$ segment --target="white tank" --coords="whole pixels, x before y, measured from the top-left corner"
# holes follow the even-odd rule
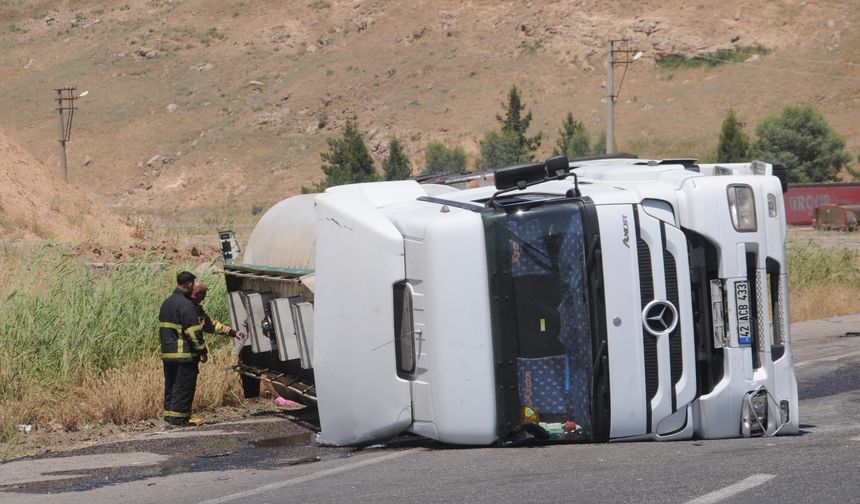
[[[242,262],[249,265],[307,270],[313,270],[315,266],[316,233],[317,215],[314,208],[316,194],[308,194],[294,196],[281,201],[268,210],[259,221],[251,234]]]

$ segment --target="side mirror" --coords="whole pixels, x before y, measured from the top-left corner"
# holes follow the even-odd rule
[[[219,231],[219,237],[221,244],[221,250],[223,259],[225,264],[232,264],[241,251],[238,243],[232,230],[225,230],[223,231]]]
[[[494,185],[498,191],[490,198],[485,206],[494,207],[496,197],[503,193],[517,189],[522,190],[530,186],[554,179],[561,180],[572,174],[574,178],[574,188],[571,196],[577,197],[581,196],[578,185],[578,177],[571,171],[568,159],[564,156],[558,156],[547,159],[545,162],[513,166],[499,169],[494,171]]]
[[[558,156],[547,159],[545,163],[547,175],[550,178],[556,178],[560,180],[568,176],[571,171],[567,157],[563,156]]]
[[[502,168],[494,171],[494,185],[499,190],[505,190],[518,188],[523,189],[529,185],[541,182],[546,179],[546,174],[545,163],[533,163]]]

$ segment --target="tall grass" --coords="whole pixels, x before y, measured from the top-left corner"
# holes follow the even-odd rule
[[[158,416],[162,380],[157,329],[159,305],[175,286],[175,272],[193,267],[167,266],[162,257],[152,254],[137,258],[108,271],[92,271],[62,247],[48,245],[18,251],[21,257],[4,257],[3,265],[18,265],[17,273],[5,275],[14,285],[0,307],[0,440],[7,439],[15,430],[15,423],[30,423],[74,428],[88,421],[124,421]],[[201,276],[210,287],[206,303],[207,310],[215,318],[227,320],[224,282],[209,273]],[[215,405],[229,396],[230,388],[219,384],[220,396],[200,389],[208,405]],[[226,349],[219,362],[223,364],[230,358]],[[223,339],[209,343],[210,348],[223,345]],[[17,252],[4,248],[6,254]]]
[[[800,321],[854,313],[860,311],[860,257],[855,250],[842,247],[826,247],[810,241],[794,241],[788,243],[787,252],[789,267],[791,321]]]
[[[810,242],[795,242],[788,245],[787,250],[789,265],[789,274],[791,286],[797,288],[818,284],[852,284],[860,280],[860,268],[858,268],[858,253],[854,250],[842,247],[827,247]]]

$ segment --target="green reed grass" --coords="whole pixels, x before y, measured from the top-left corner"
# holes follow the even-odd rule
[[[858,266],[860,257],[856,251],[842,247],[827,247],[810,242],[789,242],[787,247],[790,287],[795,289],[810,285],[832,284],[841,285],[851,284],[860,281],[860,270]]]
[[[175,289],[175,274],[182,269],[194,270],[190,265],[167,265],[162,256],[147,254],[104,271],[90,269],[63,247],[48,245],[15,251],[4,249],[4,253],[19,253],[21,257],[4,257],[2,263],[18,265],[17,275],[6,274],[5,280],[14,282],[14,286],[0,306],[0,406],[5,412],[0,419],[0,440],[9,436],[10,422],[28,423],[28,419],[8,412],[15,405],[50,394],[62,395],[64,386],[124,365],[139,359],[157,359],[159,348],[157,326],[160,303]],[[205,274],[200,277],[210,285],[205,306],[214,319],[229,320],[226,305],[226,289],[223,279],[211,274]],[[209,345],[223,344],[224,338],[218,338]]]

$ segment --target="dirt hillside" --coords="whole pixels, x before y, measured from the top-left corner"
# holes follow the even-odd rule
[[[130,241],[130,229],[106,209],[92,200],[78,189],[69,187],[48,171],[45,166],[0,131],[0,229],[4,234],[4,241],[16,238],[33,238],[52,239],[75,243],[87,240],[124,244]]]
[[[549,155],[564,115],[569,109],[596,134],[605,127],[606,37],[627,37],[643,57],[627,69],[616,107],[617,147],[646,156],[710,155],[716,144],[719,126],[728,108],[733,106],[750,131],[758,121],[790,104],[811,104],[821,111],[854,152],[860,150],[860,30],[860,11],[855,0],[700,1],[666,0],[465,1],[309,0],[298,2],[261,1],[165,0],[37,1],[0,0],[0,117],[7,133],[47,166],[56,164],[53,88],[68,84],[90,92],[80,102],[69,150],[72,184],[125,211],[151,213],[174,219],[179,215],[215,226],[275,202],[321,177],[319,154],[348,118],[357,118],[377,161],[384,156],[390,136],[402,139],[415,167],[422,166],[425,146],[435,140],[462,147],[474,158],[482,134],[493,126],[506,90],[516,83],[534,117],[533,130],[546,134],[539,156]],[[655,63],[669,54],[710,54],[719,49],[759,45],[768,53],[711,68],[666,68]]]

